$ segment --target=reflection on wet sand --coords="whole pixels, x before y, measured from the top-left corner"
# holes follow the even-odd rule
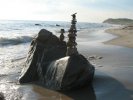
[[[112,77],[111,77],[107,74],[103,73],[105,72],[99,72],[101,71],[97,70],[94,80],[94,88],[97,99],[98,100],[132,100],[133,90],[130,90],[126,88],[123,84],[116,79]]]
[[[34,91],[38,93],[40,95],[39,98],[40,96],[39,100],[89,100],[87,99],[92,100],[96,100],[96,98],[92,85],[84,87],[84,88],[74,90],[66,91],[55,91],[47,89],[46,88],[35,85],[34,87]]]
[[[132,97],[133,91],[128,89],[120,82],[116,79],[112,77],[111,77],[107,74],[105,74],[105,73],[98,70],[97,70],[94,80],[93,85],[87,86],[83,88],[75,90],[60,92],[62,91],[56,91],[50,90],[40,86],[36,85],[33,88],[34,91],[40,95],[38,100],[132,100]]]
[[[131,89],[126,88],[124,84],[118,79],[117,80],[117,75],[115,78],[109,75],[112,75],[106,70],[106,71],[100,68],[96,70],[96,72],[95,77],[93,82],[93,86],[87,87],[87,86],[83,88],[75,90],[67,91],[63,92],[59,91],[55,91],[47,89],[48,88],[43,87],[40,85],[31,85],[33,84],[25,85],[15,85],[14,83],[10,83],[6,85],[0,85],[3,86],[3,92],[6,97],[7,95],[6,99],[8,100],[16,98],[20,98],[18,100],[24,99],[25,100],[132,100],[133,90]],[[113,70],[106,68],[111,72],[113,72]],[[132,70],[133,68],[130,68],[132,72]],[[11,95],[8,95],[9,94]]]

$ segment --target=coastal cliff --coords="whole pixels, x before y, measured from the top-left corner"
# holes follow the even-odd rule
[[[132,19],[122,18],[112,19],[114,18],[110,18],[105,20],[104,19],[103,23],[115,24],[120,25],[133,25],[133,20]]]

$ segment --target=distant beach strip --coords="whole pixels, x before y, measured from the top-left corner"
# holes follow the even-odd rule
[[[117,36],[117,37],[111,40],[104,42],[105,44],[109,44],[123,46],[131,48],[133,48],[133,20],[131,19],[127,19],[123,18],[125,19],[108,19],[103,22],[103,23],[107,23],[111,24],[120,25],[120,27],[119,28],[111,29],[106,30],[105,32],[110,33]]]

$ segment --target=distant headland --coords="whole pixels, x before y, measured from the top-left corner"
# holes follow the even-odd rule
[[[133,25],[133,19],[123,18],[118,18],[116,19],[111,18],[104,20],[103,23],[115,24],[120,25]]]

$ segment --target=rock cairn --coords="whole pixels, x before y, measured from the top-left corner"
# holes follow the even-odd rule
[[[68,36],[67,49],[66,56],[69,56],[74,54],[78,54],[78,52],[76,46],[77,46],[76,39],[77,33],[76,35],[77,31],[76,28],[76,24],[77,20],[76,19],[76,14],[78,13],[75,13],[70,16],[72,16],[71,27],[70,27]]]

